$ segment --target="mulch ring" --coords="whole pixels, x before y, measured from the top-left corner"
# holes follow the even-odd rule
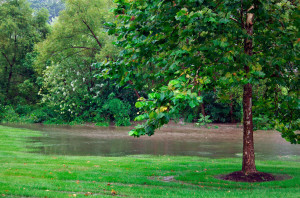
[[[291,179],[292,177],[288,175],[273,175],[268,173],[260,172],[253,173],[246,175],[242,171],[238,171],[225,175],[219,175],[215,177],[222,180],[226,180],[238,182],[263,182],[274,181],[278,181],[282,180]]]

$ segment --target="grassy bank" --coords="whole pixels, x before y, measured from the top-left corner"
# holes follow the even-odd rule
[[[121,197],[300,197],[300,162],[273,161],[257,161],[258,170],[275,174],[288,174],[293,177],[289,180],[260,183],[240,183],[220,180],[215,178],[216,175],[229,173],[235,171],[240,170],[241,164],[241,159],[212,159],[196,157],[177,157],[163,156],[159,157],[147,156],[108,157],[80,156],[47,156],[31,153],[26,147],[27,144],[34,144],[38,147],[39,143],[30,143],[27,138],[42,135],[38,132],[22,129],[18,129],[0,126],[0,196],[11,197],[82,197],[90,196],[99,197],[123,196]]]

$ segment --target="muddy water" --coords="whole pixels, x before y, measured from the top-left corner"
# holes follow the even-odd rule
[[[118,156],[142,154],[161,155],[179,155],[200,156],[216,158],[229,157],[241,157],[242,149],[242,128],[235,125],[219,125],[218,129],[195,128],[191,123],[186,125],[171,124],[158,130],[154,136],[137,138],[129,137],[127,132],[133,127],[112,127],[76,126],[48,126],[36,124],[32,125],[8,125],[14,127],[32,129],[42,131],[43,136],[38,138],[31,138],[27,140],[34,146],[38,146],[37,152],[49,155],[55,154],[62,155],[79,155],[102,156]],[[257,159],[270,159],[293,160],[300,161],[300,145],[292,145],[281,138],[280,133],[273,131],[256,131],[254,135],[256,156]]]

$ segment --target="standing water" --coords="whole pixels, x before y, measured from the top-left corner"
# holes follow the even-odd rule
[[[118,156],[142,154],[157,155],[178,155],[199,156],[215,158],[230,157],[241,157],[242,153],[242,128],[235,125],[219,125],[217,129],[213,127],[211,129],[194,127],[192,124],[182,126],[178,124],[171,124],[161,128],[152,137],[144,136],[146,137],[135,138],[128,136],[128,133],[133,127],[117,127],[71,126],[59,126],[35,124],[29,125],[9,124],[7,126],[37,130],[42,132],[43,136],[39,137],[30,138],[28,142],[38,143],[38,148],[36,152],[48,155],[67,155],[110,156]],[[256,158],[263,160],[269,159],[294,160],[300,161],[300,145],[292,145],[281,137],[280,132],[269,130],[267,131],[255,131],[254,135]]]

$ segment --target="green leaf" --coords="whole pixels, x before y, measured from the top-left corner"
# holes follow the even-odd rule
[[[135,105],[136,108],[140,108],[144,106],[144,103],[142,102],[136,102]]]

